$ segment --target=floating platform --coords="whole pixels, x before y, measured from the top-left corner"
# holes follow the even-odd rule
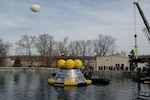
[[[86,86],[93,83],[91,82],[93,81],[89,80],[85,79],[85,78],[81,72],[80,69],[69,69],[71,70],[66,69],[62,68],[64,69],[60,69],[57,73],[55,77],[55,78],[48,79],[48,83],[53,85],[56,86],[62,86],[60,87],[65,86]]]

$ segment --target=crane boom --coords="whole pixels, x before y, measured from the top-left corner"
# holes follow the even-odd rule
[[[135,1],[134,3],[137,7],[142,18],[147,30],[150,36],[150,26],[141,8],[138,2],[139,1]]]

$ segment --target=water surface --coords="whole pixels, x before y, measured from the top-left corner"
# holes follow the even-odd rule
[[[150,85],[144,84],[139,84],[133,81],[132,80],[131,78],[127,78],[122,76],[114,76],[108,77],[112,80],[110,84],[106,85],[98,84],[100,85],[90,85],[86,87],[63,87],[65,88],[59,87],[54,87],[50,85],[47,84],[47,79],[51,77],[50,73],[44,72],[31,72],[23,73],[15,72],[11,73],[7,72],[8,73],[2,73],[1,71],[0,76],[0,100],[150,100]]]

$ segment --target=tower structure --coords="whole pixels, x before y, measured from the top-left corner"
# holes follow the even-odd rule
[[[135,59],[138,59],[138,52],[137,39],[137,35],[136,34],[134,35],[135,39],[135,47],[134,45],[135,51]]]

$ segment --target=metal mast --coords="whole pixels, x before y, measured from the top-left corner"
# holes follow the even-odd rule
[[[147,32],[147,35],[146,35],[149,41],[150,41],[150,26],[141,8],[138,2],[138,0],[135,0],[134,4],[136,5],[142,18],[147,30],[146,34]]]

